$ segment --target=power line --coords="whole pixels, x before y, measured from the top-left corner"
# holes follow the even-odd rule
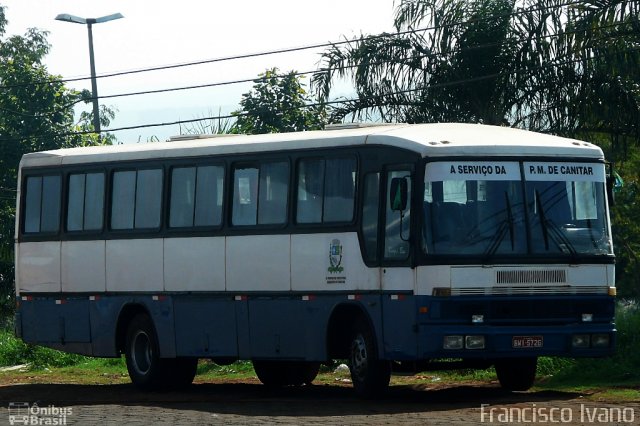
[[[105,99],[152,94],[163,93],[186,90],[190,90],[246,83],[253,82],[264,81],[271,77],[261,76],[257,77],[195,85],[140,91],[98,96],[97,99]],[[88,103],[97,98],[91,97],[79,99],[64,106],[61,111],[54,111],[41,114],[29,114],[2,108],[0,110],[17,115],[33,118],[40,118],[45,117],[63,112],[67,108],[81,102]],[[290,75],[301,76],[333,70],[341,70],[360,67],[359,63],[352,65],[347,65],[331,69],[327,68],[323,68],[315,70],[274,75],[275,78],[282,78]],[[555,33],[529,39],[525,37],[518,39],[517,42],[528,41],[540,41],[540,40],[580,33],[587,30],[577,30],[567,31],[560,33]],[[450,53],[453,55],[463,52],[482,49],[490,47],[501,46],[504,42],[494,42],[471,46],[463,47]],[[599,27],[599,29],[604,29],[640,22],[637,19],[632,21],[620,22]],[[427,54],[417,56],[410,58],[413,60],[426,58],[432,56]],[[375,62],[368,65],[370,66],[383,65],[386,61]],[[609,39],[611,37],[601,37],[593,41]]]
[[[284,48],[254,53],[243,54],[217,58],[143,68],[102,74],[97,75],[96,78],[105,78],[147,72],[165,70],[198,65],[242,59],[307,50],[329,47],[375,39],[382,38],[392,35],[396,36],[447,28],[488,20],[493,20],[506,17],[513,17],[527,13],[567,7],[581,4],[584,1],[572,1],[548,7],[530,8],[531,9],[520,8],[508,13],[489,16],[481,18],[475,18],[464,21],[459,21],[444,25],[438,25],[416,29],[412,29],[390,33],[386,33],[364,37],[333,42],[319,43],[303,46],[288,48]],[[25,87],[34,85],[73,82],[91,79],[91,76],[64,79],[59,79],[52,81],[44,81],[10,85],[4,85],[0,86],[0,90],[17,87]]]
[[[105,99],[132,96],[170,92],[176,91],[189,90],[213,87],[237,84],[252,82],[263,81],[269,78],[265,76],[257,76],[257,77],[220,82],[208,83],[170,88],[141,91],[98,96],[97,99]],[[490,47],[501,46],[503,42],[496,42],[494,43],[489,43],[473,46],[463,47],[450,53],[455,54],[467,51],[482,49]],[[532,39],[524,38],[519,39],[518,41],[533,40],[539,41],[544,39],[564,36],[570,34],[575,34],[586,30],[574,30],[561,33],[550,34]],[[333,70],[328,68],[321,68],[321,69],[299,72],[295,72],[276,75],[272,77],[280,78],[292,75],[297,76],[301,76]],[[353,65],[348,65],[336,68],[341,70],[360,67],[358,63]],[[601,29],[615,27],[624,24],[628,22],[623,22],[600,27]],[[410,58],[413,60],[418,59],[424,59],[431,55],[425,54]],[[380,61],[380,62],[368,64],[372,66],[382,65],[388,61]],[[609,37],[602,37],[597,40],[603,40]],[[96,98],[87,98],[87,100],[92,100]]]
[[[430,89],[454,86],[487,80],[495,78],[501,75],[501,73],[494,73],[471,78],[434,84],[429,85],[417,88],[395,91],[374,97],[362,97],[307,104],[300,108],[309,108],[339,104],[343,104],[371,99],[379,99],[383,100],[385,97],[423,91]],[[169,122],[151,123],[107,129],[103,129],[100,133],[105,133],[146,128],[162,127],[211,120],[222,120],[235,118],[248,115],[247,113],[237,113],[239,114],[222,115],[183,120],[177,120]],[[546,63],[534,68],[521,68],[512,70],[510,73],[515,73],[578,63],[584,62],[586,58],[579,58],[553,63]],[[53,136],[60,137],[77,136],[97,133],[92,130],[82,131],[60,133]],[[629,52],[640,51],[640,47],[604,54],[595,55],[589,58],[589,60],[606,57],[623,52]],[[14,141],[28,139],[38,139],[46,136],[40,136],[35,135],[17,139],[0,139],[0,142]]]

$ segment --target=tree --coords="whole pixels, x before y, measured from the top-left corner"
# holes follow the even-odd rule
[[[110,145],[117,143],[117,139],[112,133],[106,132],[99,134],[93,133],[94,128],[93,123],[93,109],[90,112],[82,111],[78,120],[72,129],[75,133],[67,137],[67,142],[64,146],[83,146]],[[99,105],[99,116],[101,128],[108,127],[114,118],[117,111],[113,106]],[[92,96],[90,91],[85,90],[80,93],[82,101],[87,104],[92,104]]]
[[[640,49],[640,3],[621,0],[603,1],[585,1],[578,5],[564,6],[562,0],[547,0],[534,3],[519,16],[514,29],[520,39],[534,40],[529,43],[521,43],[514,61],[520,64],[519,82],[516,86],[523,94],[515,104],[512,125],[588,140],[600,144],[611,159],[618,161],[626,158],[628,146],[640,142]]]
[[[13,310],[13,285],[14,281],[13,252],[17,174],[19,162],[23,154],[29,152],[92,144],[98,143],[98,137],[73,133],[81,130],[88,117],[82,117],[78,123],[74,123],[73,106],[86,98],[82,93],[66,88],[58,76],[50,75],[42,62],[50,47],[46,39],[47,33],[30,28],[25,35],[5,37],[6,20],[4,7],[0,6],[0,319],[4,318]],[[105,143],[104,138],[100,143]]]
[[[514,1],[415,1],[402,0],[397,8],[395,22],[398,33],[366,37],[343,47],[333,46],[323,56],[322,70],[315,74],[312,81],[319,97],[328,100],[333,81],[337,78],[351,77],[358,95],[356,100],[348,101],[334,110],[332,119],[341,120],[346,117],[363,118],[377,115],[384,121],[416,122],[467,121],[503,124],[513,101],[504,87],[510,85],[509,73],[515,46],[509,35],[509,15]],[[417,27],[431,28],[424,31],[411,31]]]
[[[607,137],[615,158],[624,155],[627,144],[640,142],[640,49],[640,3],[623,0],[570,2],[563,0],[399,0],[394,23],[398,33],[367,37],[343,46],[334,46],[323,54],[322,67],[313,77],[312,82],[319,97],[326,101],[329,97],[333,82],[338,78],[351,77],[358,96],[335,109],[332,118],[339,119],[376,115],[384,121],[421,122],[454,121],[507,125],[597,141]]]
[[[260,75],[261,78],[255,80],[251,91],[242,95],[241,109],[232,113],[237,119],[233,132],[240,133],[254,134],[298,131],[320,129],[325,127],[327,114],[324,106],[313,103],[304,88],[299,77],[292,71],[285,75],[278,75],[278,68],[273,68]]]
[[[640,299],[640,224],[637,220],[640,216],[640,168],[640,154],[639,150],[633,150],[628,159],[617,171],[624,176],[624,185],[616,191],[616,202],[612,209],[612,229],[617,259],[616,264],[616,284],[620,290],[620,296]]]
[[[220,135],[233,133],[235,123],[229,118],[221,118],[222,113],[219,109],[217,118],[207,118],[203,117],[202,119],[186,125],[184,127],[180,124],[180,135],[213,134]],[[214,116],[214,112],[209,111],[208,117]]]

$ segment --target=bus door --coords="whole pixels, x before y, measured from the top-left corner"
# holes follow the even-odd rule
[[[384,205],[382,251],[382,291],[384,351],[391,359],[404,359],[415,357],[417,353],[417,342],[413,327],[415,323],[415,299],[411,296],[415,287],[416,274],[415,269],[411,268],[412,249],[411,238],[411,203],[413,187],[412,168],[405,166],[400,166],[388,169],[385,175]]]
[[[411,202],[413,185],[412,180],[412,168],[406,167],[391,168],[386,172],[385,193],[383,200],[385,205],[382,230],[384,234],[383,238],[382,273],[382,290],[413,290],[414,273],[410,267],[411,259]]]

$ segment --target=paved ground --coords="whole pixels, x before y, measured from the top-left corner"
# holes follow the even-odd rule
[[[5,408],[0,414],[0,424],[9,424],[9,414],[18,414],[13,424],[23,424],[20,415],[26,413],[31,416],[28,424],[111,425],[300,425],[311,426],[324,424],[373,426],[382,425],[450,425],[533,423],[533,414],[537,424],[640,424],[640,403],[621,405],[585,401],[580,394],[560,392],[505,393],[495,385],[451,386],[393,386],[384,398],[374,401],[357,400],[349,387],[321,385],[287,389],[275,392],[255,383],[217,384],[201,383],[181,392],[149,393],[138,392],[132,385],[103,385],[29,384],[0,386],[0,401]],[[27,402],[30,407],[15,405],[19,402]],[[518,415],[524,415],[524,421],[518,422]]]

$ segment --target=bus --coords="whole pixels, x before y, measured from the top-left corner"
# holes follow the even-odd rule
[[[357,125],[321,131],[229,137],[203,137],[168,142],[64,149],[26,154],[20,162],[16,222],[16,335],[26,342],[96,357],[125,357],[131,381],[142,389],[187,386],[194,379],[198,358],[222,364],[251,359],[259,380],[268,386],[297,386],[312,383],[322,364],[346,359],[356,393],[368,397],[387,389],[391,374],[447,369],[495,367],[501,387],[517,392],[533,386],[538,357],[602,357],[612,354],[615,346],[614,299],[614,261],[609,214],[608,168],[601,148],[586,142],[505,127],[444,123],[430,124]]]

